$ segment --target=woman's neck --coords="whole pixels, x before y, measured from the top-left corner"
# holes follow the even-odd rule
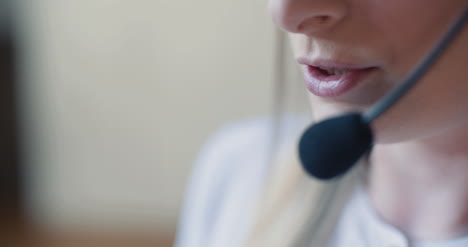
[[[468,125],[463,128],[435,137],[414,142],[386,145],[376,145],[370,157],[372,165],[369,175],[369,191],[371,200],[378,213],[384,220],[400,229],[412,240],[426,241],[445,240],[468,235]]]

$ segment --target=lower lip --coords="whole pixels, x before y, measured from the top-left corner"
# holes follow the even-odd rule
[[[309,91],[315,95],[322,97],[337,97],[342,95],[349,91],[356,86],[359,82],[364,80],[375,68],[375,67],[363,69],[353,69],[343,74],[339,75],[327,75],[317,68],[312,66],[306,66],[304,70],[304,75],[306,86]]]

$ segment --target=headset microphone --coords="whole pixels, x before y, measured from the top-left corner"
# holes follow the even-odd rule
[[[461,15],[454,23],[443,37],[420,63],[416,67],[411,74],[404,79],[403,82],[380,100],[371,108],[363,114],[359,113],[349,113],[345,115],[325,120],[309,127],[302,136],[299,142],[299,157],[303,167],[310,175],[319,179],[331,179],[337,177],[346,173],[363,155],[371,150],[373,145],[373,135],[370,123],[382,114],[408,92],[411,87],[417,82],[456,36],[463,28],[467,18],[468,12],[468,7],[465,7]]]

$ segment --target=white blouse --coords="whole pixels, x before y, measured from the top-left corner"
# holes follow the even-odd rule
[[[270,168],[268,160],[269,144],[272,140],[272,131],[271,119],[266,117],[259,117],[242,121],[223,127],[205,143],[195,164],[189,184],[186,192],[185,201],[179,223],[175,247],[242,247],[248,233],[253,213],[253,207]],[[381,220],[370,205],[367,195],[362,187],[358,187],[343,210],[327,247],[468,247],[468,237],[443,242],[411,243],[402,232]],[[284,147],[290,144],[290,140],[294,140],[310,121],[308,114],[286,114],[283,119],[283,127],[279,133]]]
[[[337,225],[329,243],[326,247],[344,247],[355,246],[372,247],[376,246],[381,247],[468,247],[468,236],[461,238],[448,241],[432,242],[410,242],[400,230],[385,222],[378,216],[372,207],[366,191],[363,186],[359,185],[341,214]]]

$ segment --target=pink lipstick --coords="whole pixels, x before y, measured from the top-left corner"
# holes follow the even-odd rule
[[[321,60],[309,61],[305,58],[301,58],[297,61],[304,66],[304,77],[307,89],[314,94],[321,97],[337,97],[342,95],[349,91],[356,86],[378,67],[372,66],[361,66],[344,63],[340,63],[329,60]]]

